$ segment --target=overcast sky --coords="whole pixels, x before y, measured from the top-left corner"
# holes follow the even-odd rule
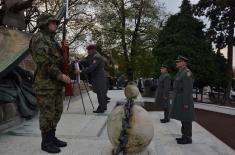
[[[179,12],[179,8],[182,2],[182,0],[159,0],[159,2],[164,3],[166,8],[166,11],[171,13],[174,14],[178,12]],[[191,4],[195,4],[200,0],[190,0]]]

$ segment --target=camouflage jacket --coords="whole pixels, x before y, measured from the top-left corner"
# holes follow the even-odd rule
[[[37,93],[42,93],[46,90],[62,90],[63,86],[63,82],[61,82],[63,65],[63,55],[62,50],[58,43],[54,38],[54,34],[48,32],[40,31],[33,35],[29,45],[32,57],[37,66],[37,69],[35,73],[35,79],[33,87]]]

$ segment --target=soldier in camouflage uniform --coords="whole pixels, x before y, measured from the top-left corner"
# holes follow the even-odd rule
[[[194,121],[194,107],[192,94],[193,84],[193,77],[192,73],[187,67],[187,65],[188,59],[183,56],[178,56],[177,60],[176,61],[176,66],[179,70],[177,74],[176,75],[173,88],[174,88],[174,95],[172,103],[172,107],[171,118],[181,121],[182,127],[181,126],[182,137],[180,138],[176,138],[178,144],[188,144],[192,143],[192,121]]]
[[[98,106],[97,110],[93,111],[95,113],[104,113],[105,110],[107,110],[107,103],[106,96],[107,90],[106,77],[104,68],[105,64],[104,58],[96,51],[96,45],[94,44],[90,44],[92,45],[88,45],[87,48],[88,54],[90,58],[88,62],[89,63],[88,67],[85,68],[80,71],[80,74],[85,73],[85,74],[89,74],[91,78],[91,82],[93,91],[97,94],[98,102],[99,106]]]
[[[33,86],[36,93],[38,106],[39,106],[40,114],[39,121],[42,138],[41,149],[47,152],[52,153],[58,153],[61,151],[59,147],[63,147],[67,146],[67,143],[60,140],[55,137],[56,127],[61,117],[63,110],[63,105],[62,92],[64,83],[70,83],[71,81],[69,77],[62,73],[63,59],[62,50],[58,43],[55,40],[55,36],[58,22],[53,15],[47,14],[43,14],[38,18],[37,25],[40,30],[32,36],[30,43],[30,48],[31,54],[37,66],[37,70],[35,72],[35,80]]]
[[[171,80],[170,76],[168,72],[167,66],[166,65],[162,65],[160,69],[161,71],[161,76],[159,78],[158,82],[158,86],[156,92],[155,102],[158,104],[160,104],[161,107],[164,111],[164,119],[160,119],[161,123],[166,123],[170,121],[169,118],[169,114],[170,102],[169,95]]]

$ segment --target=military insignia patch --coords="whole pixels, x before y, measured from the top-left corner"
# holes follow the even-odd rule
[[[96,60],[93,60],[93,64],[97,63],[96,62]]]

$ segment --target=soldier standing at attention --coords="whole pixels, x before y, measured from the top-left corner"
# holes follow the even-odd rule
[[[187,67],[187,62],[189,61],[186,57],[182,56],[178,56],[177,60],[176,61],[176,66],[179,70],[175,77],[174,84],[173,89],[174,87],[174,96],[172,104],[172,107],[171,118],[181,121],[182,125],[181,129],[182,137],[180,138],[176,138],[178,144],[191,144],[192,142],[192,122],[195,118],[194,113],[194,108],[192,92],[193,86],[193,77],[192,73]]]
[[[168,72],[168,66],[166,65],[162,65],[160,69],[161,73],[161,74],[158,81],[158,86],[156,92],[155,103],[160,104],[161,108],[163,108],[164,112],[164,119],[160,119],[161,123],[166,123],[170,121],[169,118],[170,98],[169,100],[170,83],[171,83],[170,76]]]
[[[63,65],[63,57],[62,50],[58,43],[54,39],[59,21],[58,22],[53,15],[47,14],[43,14],[39,16],[37,21],[37,25],[40,30],[35,34],[33,35],[29,45],[32,57],[37,66],[37,70],[35,72],[35,79],[33,87],[36,93],[38,106],[40,111],[39,123],[41,132],[42,140],[41,145],[41,149],[49,153],[58,153],[61,151],[59,147],[63,147],[67,146],[67,143],[60,140],[55,137],[55,133],[57,125],[61,117],[63,110],[63,101],[62,97],[64,83],[69,84],[71,81],[69,77],[62,73]],[[67,45],[67,41],[65,44]]]
[[[107,90],[107,85],[105,72],[104,67],[105,67],[105,63],[104,59],[96,50],[97,46],[95,44],[91,44],[86,47],[89,57],[90,57],[89,66],[79,71],[81,75],[83,73],[88,74],[90,75],[92,87],[93,91],[97,94],[98,102],[99,106],[98,106],[97,110],[93,111],[95,113],[104,113],[105,110],[107,110],[107,102],[106,98]]]

